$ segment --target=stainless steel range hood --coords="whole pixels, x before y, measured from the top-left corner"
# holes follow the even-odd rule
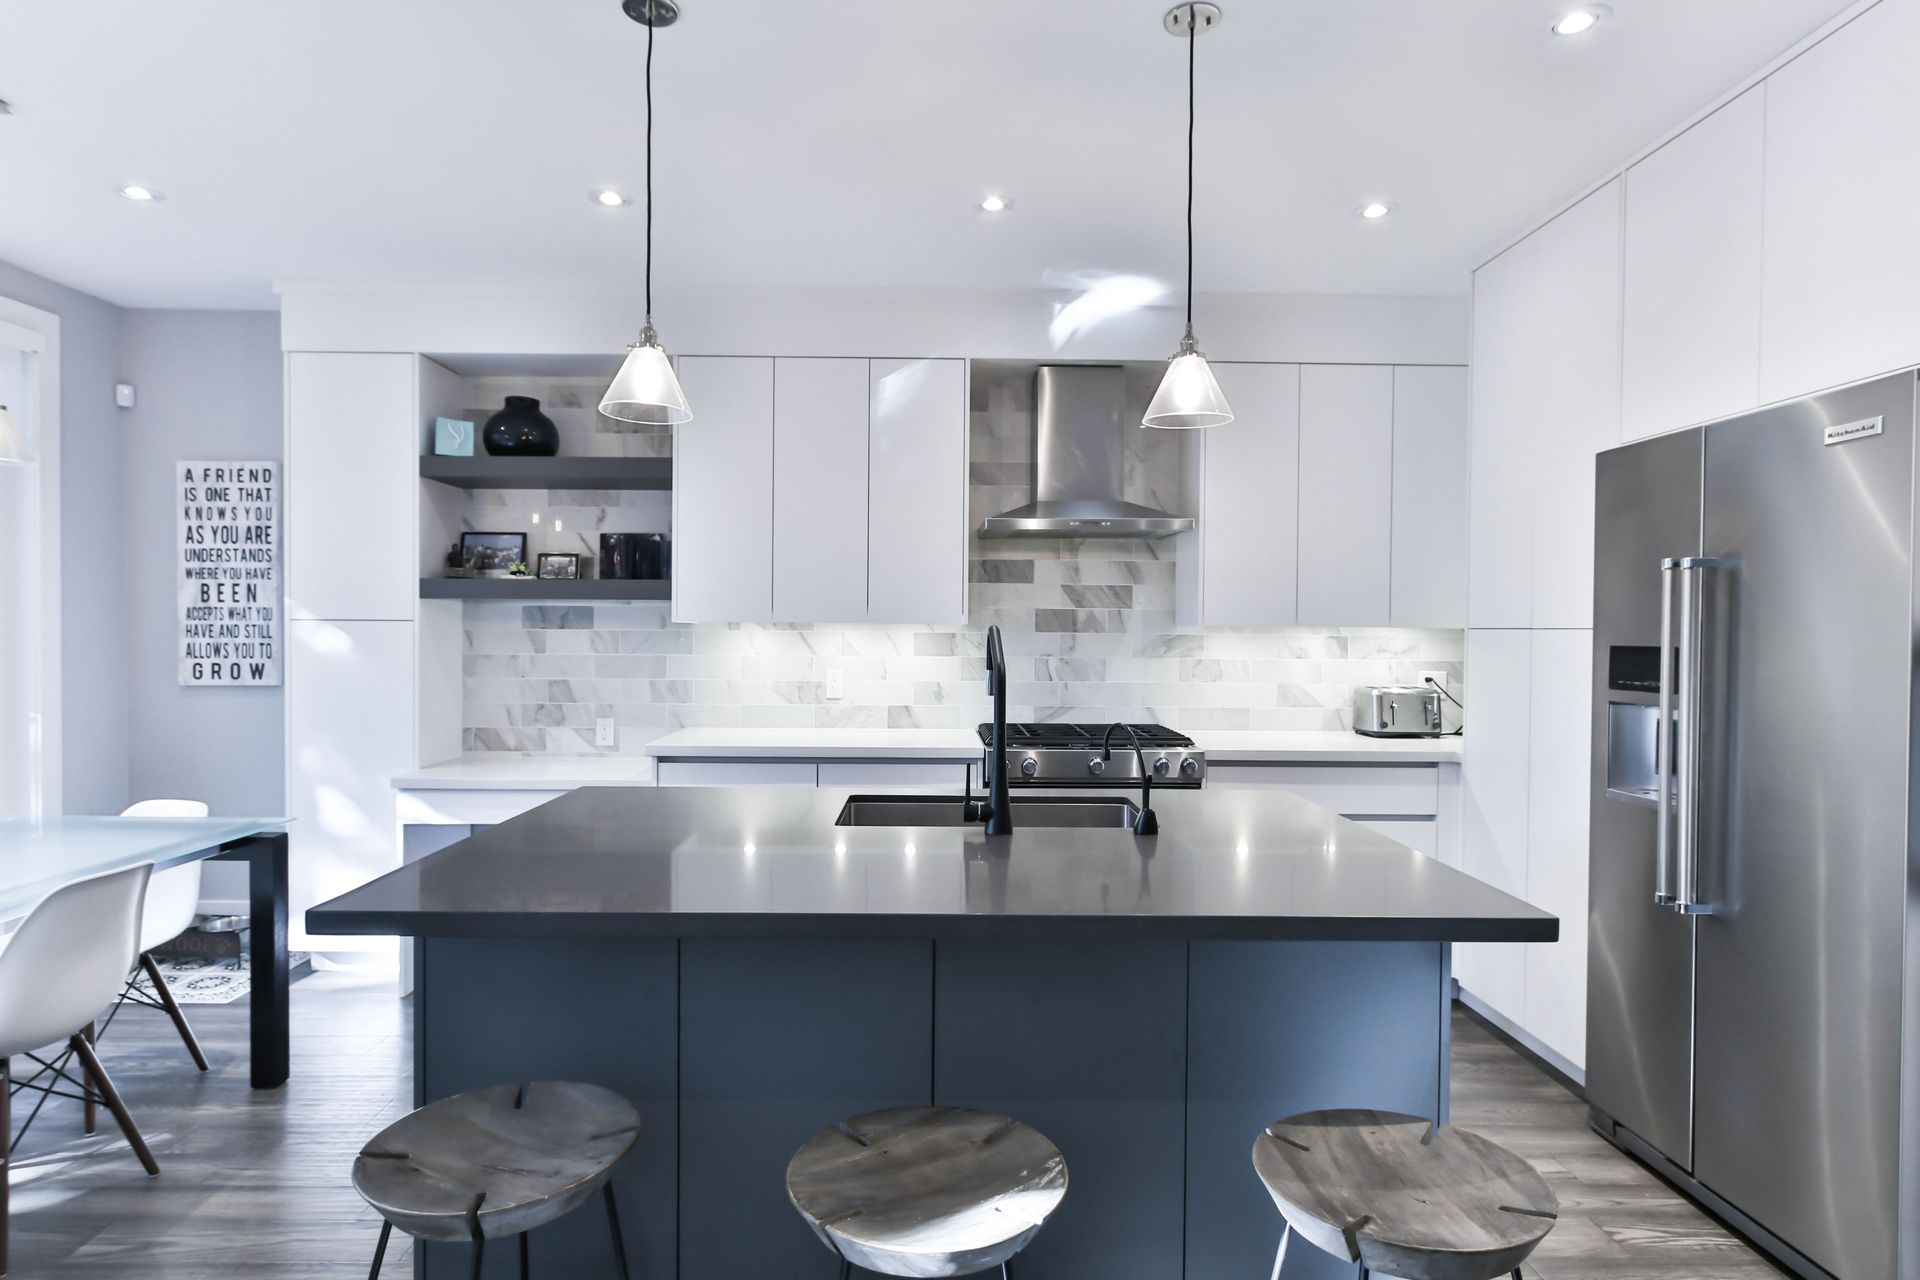
[[[983,520],[980,533],[988,537],[1044,536],[1153,538],[1194,529],[1196,521],[1125,500],[1122,496],[1126,429],[1123,425],[1125,371],[1119,366],[1041,366],[1035,374],[1035,482],[1033,502]]]

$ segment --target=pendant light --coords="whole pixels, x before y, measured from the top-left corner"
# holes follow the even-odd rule
[[[29,465],[34,463],[37,459],[23,432],[14,422],[6,405],[0,405],[0,465]]]
[[[1177,352],[1170,358],[1163,379],[1142,420],[1143,427],[1167,429],[1191,429],[1223,425],[1232,421],[1234,416],[1203,354],[1198,350],[1192,323],[1194,233],[1193,228],[1195,115],[1195,52],[1198,39],[1221,21],[1221,11],[1216,5],[1202,2],[1177,5],[1164,16],[1166,31],[1189,40],[1186,243],[1187,255],[1186,323],[1184,336]]]
[[[623,363],[600,402],[599,412],[614,420],[651,425],[674,425],[692,420],[692,413],[652,322],[651,270],[653,203],[652,164],[652,112],[651,71],[655,28],[671,25],[679,17],[679,7],[671,0],[623,0],[623,12],[648,28],[645,83],[647,113],[645,222],[646,229],[645,294],[645,322],[638,341],[630,346]]]

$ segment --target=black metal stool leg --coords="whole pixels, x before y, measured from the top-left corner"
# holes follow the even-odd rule
[[[850,1280],[852,1268],[851,1262],[843,1257],[840,1272],[840,1276],[841,1280]]]
[[[615,1257],[617,1273],[621,1280],[629,1280],[628,1261],[620,1226],[612,1184],[610,1178],[603,1186],[603,1195]]]
[[[485,1240],[484,1236],[476,1234],[473,1241],[472,1268],[471,1275],[473,1280],[480,1280],[483,1266]]]
[[[369,1274],[369,1280],[378,1280],[379,1274],[392,1229],[392,1225],[390,1221],[383,1220],[381,1229]]]
[[[518,1237],[519,1272],[521,1280],[529,1280],[529,1244],[527,1232],[521,1232]]]

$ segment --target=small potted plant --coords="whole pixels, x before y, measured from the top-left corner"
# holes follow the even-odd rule
[[[524,561],[516,560],[508,565],[508,577],[525,578],[531,576],[528,566]]]

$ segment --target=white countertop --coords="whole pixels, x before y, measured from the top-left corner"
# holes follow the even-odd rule
[[[648,755],[539,757],[485,753],[469,755],[397,776],[392,783],[399,790],[564,790],[593,785],[654,785],[655,759],[810,759],[975,760],[982,750],[975,733],[955,730],[753,729],[714,728],[674,730],[648,744]],[[1202,731],[1192,735],[1211,765],[1243,763],[1449,763],[1461,760],[1462,738],[1370,738],[1344,731]]]
[[[652,757],[671,759],[771,758],[971,759],[979,757],[982,749],[976,733],[967,730],[883,729],[746,729],[710,728],[677,730],[652,741],[646,749]]]
[[[591,785],[654,785],[654,761],[648,756],[528,756],[494,753],[478,753],[463,756],[394,777],[391,784],[398,790],[544,790],[563,791]]]
[[[1330,763],[1458,763],[1462,757],[1464,739],[1458,736],[1438,738],[1373,738],[1346,731],[1202,731],[1191,734],[1198,748],[1205,752],[1209,766],[1225,763],[1276,763],[1299,762]]]

